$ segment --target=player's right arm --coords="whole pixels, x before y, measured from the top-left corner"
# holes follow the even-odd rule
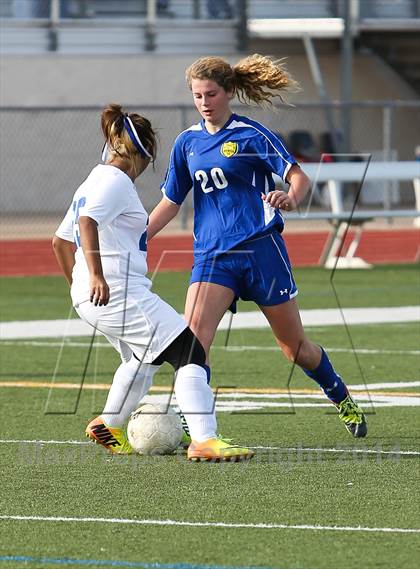
[[[58,235],[54,235],[52,242],[53,250],[58,263],[70,287],[72,283],[72,273],[75,262],[75,246],[73,242],[65,239],[60,238]]]
[[[60,267],[70,287],[72,284],[72,274],[75,263],[75,252],[76,248],[73,235],[73,210],[71,205],[52,239],[52,245],[55,256]]]
[[[99,306],[108,304],[110,295],[108,285],[104,277],[100,253],[98,226],[97,222],[92,218],[88,216],[80,216],[78,222],[80,234],[80,242],[89,272],[90,280],[90,301]]]
[[[186,138],[185,134],[181,133],[176,140],[173,147],[165,180],[161,187],[161,190],[164,196],[160,202],[150,214],[147,231],[149,240],[153,237],[171,221],[177,214],[183,201],[192,187],[193,183],[191,177],[186,160],[186,150],[185,146]]]
[[[172,220],[177,214],[181,206],[170,201],[164,196],[159,203],[154,209],[150,215],[147,230],[148,241],[152,238]]]

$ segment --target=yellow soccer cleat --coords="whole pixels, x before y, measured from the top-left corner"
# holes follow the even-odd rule
[[[100,416],[92,420],[85,429],[86,436],[95,442],[102,445],[109,451],[116,454],[131,454],[134,452],[128,440],[124,429],[112,427],[108,427],[104,422]]]
[[[255,455],[254,451],[231,444],[226,439],[218,438],[214,438],[201,442],[196,442],[192,441],[188,449],[187,456],[188,460],[197,462],[204,461],[218,462],[225,461],[232,461],[232,462],[252,459],[251,458]]]
[[[364,438],[367,434],[367,423],[366,418],[362,410],[349,394],[348,394],[346,398],[340,403],[337,406],[339,413],[339,417],[344,424],[347,430],[356,438]]]

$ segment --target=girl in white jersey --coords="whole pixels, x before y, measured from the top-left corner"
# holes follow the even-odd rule
[[[156,137],[149,121],[137,114],[125,114],[119,105],[111,104],[102,112],[101,123],[106,145],[106,164],[97,165],[76,191],[67,213],[53,239],[54,252],[70,286],[73,305],[81,318],[103,334],[120,354],[122,362],[115,373],[103,413],[90,422],[86,430],[86,435],[116,453],[132,453],[125,431],[127,419],[150,388],[154,375],[162,363],[169,362],[176,371],[175,392],[179,406],[186,419],[191,437],[187,458],[194,460],[239,460],[253,457],[252,451],[229,444],[216,436],[216,424],[213,393],[207,383],[204,348],[175,310],[150,290],[152,282],[147,278],[146,243],[147,214],[137,194],[134,182],[156,156]]]
[[[317,382],[337,408],[347,430],[355,437],[364,437],[367,432],[365,416],[359,406],[352,399],[343,381],[335,371],[325,351],[305,337],[296,300],[297,290],[282,234],[284,223],[280,210],[294,210],[304,198],[310,187],[310,181],[287,150],[283,141],[263,125],[245,116],[238,116],[231,111],[230,104],[236,94],[243,103],[271,104],[271,99],[296,84],[281,64],[261,55],[252,55],[233,66],[219,57],[200,58],[187,69],[186,79],[202,121],[179,134],[174,144],[166,177],[162,186],[163,198],[150,216],[148,234],[150,238],[163,228],[177,213],[188,192],[194,188],[194,263],[185,308],[186,319],[208,354],[219,322],[228,308],[235,310],[236,299],[255,301],[270,324],[277,342],[286,357],[301,367],[305,374]],[[288,192],[275,190],[273,172],[291,186]]]

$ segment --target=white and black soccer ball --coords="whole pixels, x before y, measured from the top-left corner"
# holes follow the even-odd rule
[[[181,441],[183,432],[182,424],[180,416],[172,408],[162,404],[145,404],[132,413],[127,428],[127,433],[128,439],[133,449],[137,452],[144,455],[159,455],[172,454],[178,447]]]

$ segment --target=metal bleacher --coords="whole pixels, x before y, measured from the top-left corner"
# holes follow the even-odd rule
[[[251,0],[248,5],[248,14],[250,18],[327,18],[340,17],[343,9],[343,2],[339,0],[259,0],[253,1]],[[349,0],[362,19],[368,18],[396,20],[394,19],[401,19],[420,18],[420,6],[418,0]]]
[[[144,0],[27,0],[33,4],[25,4],[25,0],[1,0],[0,5],[0,49],[3,54],[25,53],[38,54],[50,51],[73,54],[134,54],[149,51],[174,54],[189,53],[232,53],[238,50],[238,39],[236,1],[232,5],[232,18],[224,19],[210,18],[206,0],[171,0],[167,2],[156,0],[153,12],[150,11],[150,2]]]
[[[244,48],[246,38],[264,38],[301,37],[303,33],[322,38],[339,37],[343,28],[343,2],[338,0],[226,0],[221,4],[205,0],[0,0],[0,48],[4,54],[23,53],[39,53],[51,51],[66,53],[139,53],[146,51],[157,51],[163,53],[186,53],[192,50],[197,53],[231,53]],[[387,30],[420,30],[420,0],[350,0],[354,14],[353,33]],[[226,12],[215,6],[224,6],[230,9]]]
[[[266,38],[301,37],[303,33],[318,37],[339,37],[342,32],[343,2],[327,0],[302,0],[298,2],[291,0],[263,0],[256,2],[250,1],[248,11],[248,31],[251,37]],[[348,0],[351,7],[353,33],[397,30],[401,31],[420,30],[420,0]]]
[[[333,2],[326,0],[301,0],[297,3],[296,0],[284,0],[280,2],[277,0],[261,0],[248,3],[248,14],[249,18],[256,18],[260,19],[271,18],[328,18],[334,16]]]
[[[367,268],[371,266],[359,257],[354,256],[360,242],[365,223],[375,219],[414,218],[414,227],[420,227],[420,161],[382,162],[371,162],[367,160],[358,162],[316,163],[308,163],[302,164],[302,168],[311,180],[314,189],[318,183],[326,183],[330,198],[331,212],[310,212],[311,200],[305,208],[287,215],[287,219],[298,220],[328,220],[331,224],[331,230],[320,261],[327,268]],[[412,182],[415,199],[415,207],[408,209],[360,209],[355,201],[351,209],[345,209],[343,201],[342,184],[348,182],[356,182],[359,186],[355,198],[357,202],[363,191],[363,184],[370,180],[387,181],[405,181]],[[350,226],[355,230],[352,240],[344,257],[340,253],[343,240]],[[277,185],[282,185],[281,178],[274,176]]]

